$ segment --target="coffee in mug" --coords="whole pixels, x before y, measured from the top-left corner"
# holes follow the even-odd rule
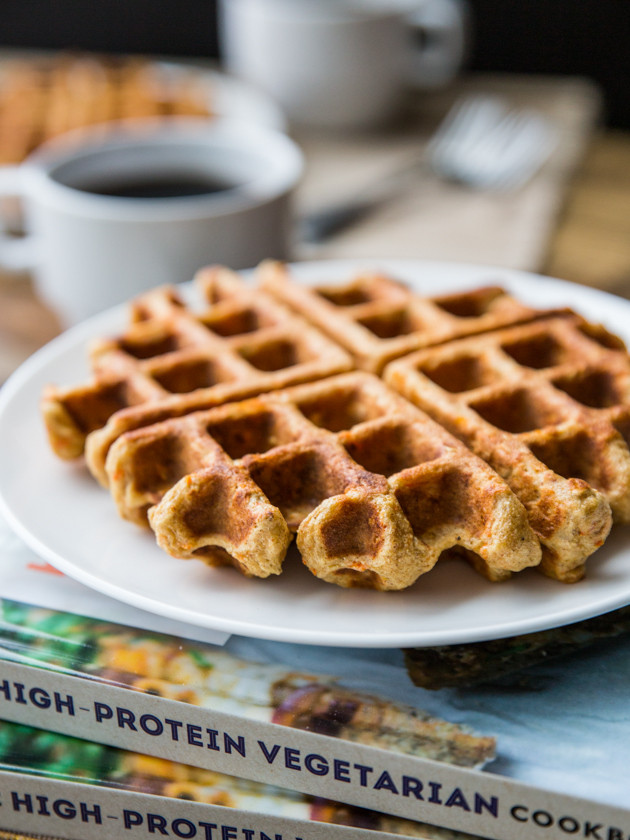
[[[0,266],[33,270],[36,290],[67,325],[155,286],[189,280],[204,263],[223,263],[237,269],[251,267],[266,257],[290,258],[292,234],[291,196],[302,172],[302,155],[296,144],[283,134],[250,124],[226,120],[185,120],[126,122],[116,127],[85,129],[49,142],[18,167],[0,169],[0,195],[17,195],[23,203],[28,236],[20,241],[0,237]]]

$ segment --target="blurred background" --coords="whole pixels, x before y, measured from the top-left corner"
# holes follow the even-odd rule
[[[630,62],[628,46],[630,37],[630,4],[617,0],[513,0],[468,0],[473,31],[467,65],[469,70],[530,74],[577,75],[592,78],[600,85],[605,99],[606,124],[630,129]],[[64,49],[71,48],[110,52],[135,52],[175,56],[220,57],[221,51],[217,28],[217,9],[214,0],[94,0],[88,3],[77,0],[28,0],[2,0],[1,46]]]
[[[408,257],[477,262],[544,273],[630,297],[630,3],[617,0],[517,0],[461,0],[467,30],[465,58],[455,78],[436,88],[409,92],[405,110],[396,123],[374,132],[325,134],[297,126],[288,127],[306,154],[306,173],[297,195],[297,211],[300,217],[342,201],[404,169],[419,144],[426,144],[455,101],[465,95],[497,95],[512,106],[537,111],[554,127],[554,147],[536,175],[519,189],[501,192],[473,190],[426,175],[394,202],[388,200],[358,221],[316,243],[297,235],[295,258],[362,257]],[[214,0],[32,0],[3,0],[0,10],[0,55],[31,50],[68,50],[113,54],[141,54],[221,69],[225,58]],[[53,313],[46,312],[26,284],[4,273],[1,284],[0,341],[11,344],[4,371],[60,328]]]

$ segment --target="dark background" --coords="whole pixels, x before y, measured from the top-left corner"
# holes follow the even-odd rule
[[[604,95],[606,123],[612,127],[630,129],[630,0],[469,0],[474,37],[468,64],[469,70],[578,75],[590,77],[599,83]],[[173,56],[219,57],[214,0],[53,0],[0,0],[0,47],[71,48],[110,52],[135,52]]]

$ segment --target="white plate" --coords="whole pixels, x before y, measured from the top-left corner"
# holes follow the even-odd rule
[[[175,560],[158,549],[151,533],[119,519],[109,495],[92,480],[82,465],[61,462],[49,450],[37,406],[44,384],[73,385],[86,381],[85,344],[91,337],[116,331],[124,322],[125,308],[120,306],[70,330],[38,352],[19,369],[0,392],[0,505],[12,526],[32,549],[68,575],[112,597],[152,612],[198,625],[251,637],[333,646],[376,647],[431,646],[497,638],[574,622],[630,603],[630,531],[619,527],[589,562],[587,580],[566,586],[529,570],[504,583],[491,585],[460,561],[444,561],[407,591],[391,593],[341,589],[312,577],[295,557],[289,559],[281,577],[264,580],[247,580],[230,569],[211,569],[200,562]],[[593,320],[600,320],[630,341],[630,302],[568,283],[517,272],[453,264],[382,260],[361,262],[361,266],[377,265],[390,271],[426,294],[498,282],[536,306],[572,305]],[[294,268],[300,278],[334,279],[347,277],[358,263],[326,262],[301,264]]]

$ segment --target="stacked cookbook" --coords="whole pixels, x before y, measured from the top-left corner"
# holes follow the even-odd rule
[[[545,836],[554,838],[586,830],[594,836],[623,837],[628,810],[534,787],[490,772],[497,748],[495,738],[385,697],[345,687],[340,679],[292,669],[276,662],[246,660],[219,646],[3,599],[0,603],[0,825],[10,833],[63,838],[108,837],[247,838],[251,840],[333,840],[411,836],[426,838],[504,837],[527,838],[532,828],[545,826]]]
[[[373,831],[421,837],[454,837],[453,832],[424,823],[442,823],[442,812],[469,816],[471,828],[477,818],[482,831],[497,818],[498,800],[490,782],[474,771],[494,757],[495,740],[383,698],[349,690],[332,678],[291,671],[280,665],[244,661],[217,647],[6,600],[1,601],[0,702],[1,824],[10,829],[63,837],[169,834],[179,837],[336,837],[334,826],[345,826],[339,836],[371,837]]]

